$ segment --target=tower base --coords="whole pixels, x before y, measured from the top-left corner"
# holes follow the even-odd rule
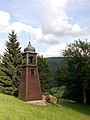
[[[21,74],[21,76],[19,88],[19,99],[20,99],[26,102],[28,101],[41,100],[42,100],[42,96],[41,91],[39,78],[38,74],[38,70],[37,66],[25,66],[27,67],[22,67]]]

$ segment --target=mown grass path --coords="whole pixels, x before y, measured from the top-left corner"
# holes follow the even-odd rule
[[[0,120],[90,120],[90,106],[77,104],[73,102],[67,101],[61,101],[59,106],[51,105],[46,106],[48,107],[44,106],[37,106],[29,104],[23,103],[23,102],[19,100],[14,97],[6,95],[0,94]]]

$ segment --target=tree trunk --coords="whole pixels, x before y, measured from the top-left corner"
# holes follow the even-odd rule
[[[83,103],[86,104],[86,95],[85,86],[83,86]]]

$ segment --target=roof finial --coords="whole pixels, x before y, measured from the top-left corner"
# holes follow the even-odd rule
[[[29,38],[29,46],[31,44],[30,39],[30,35]]]
[[[30,45],[30,40],[29,43]]]

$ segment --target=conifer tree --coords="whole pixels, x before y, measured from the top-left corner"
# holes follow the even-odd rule
[[[21,58],[21,48],[18,46],[20,45],[17,39],[17,35],[14,31],[14,30],[10,33],[9,34],[8,39],[9,39],[6,43],[6,49],[2,58],[0,78],[0,86],[1,86],[0,88],[2,88],[2,92],[6,94],[15,95],[18,93],[18,89],[19,81],[20,74]]]

